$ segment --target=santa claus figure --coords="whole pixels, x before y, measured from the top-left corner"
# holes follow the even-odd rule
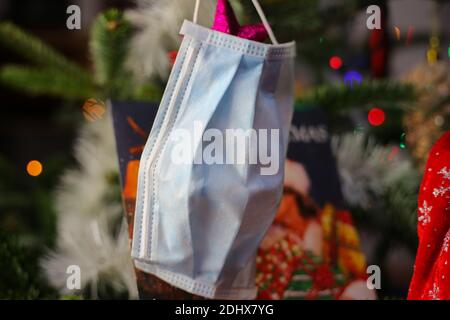
[[[340,210],[329,204],[322,208],[316,204],[310,195],[311,182],[305,167],[299,162],[288,160],[285,167],[285,178],[284,191],[278,212],[272,225],[262,242],[258,252],[256,282],[259,288],[258,299],[375,299],[375,292],[369,290],[366,283],[365,264],[364,256],[360,250],[358,234],[351,220],[351,214],[345,210]]]

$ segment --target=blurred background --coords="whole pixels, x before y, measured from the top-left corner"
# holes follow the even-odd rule
[[[0,298],[12,299],[79,298],[121,298],[134,297],[132,270],[126,240],[117,221],[122,217],[118,172],[112,127],[103,120],[109,117],[103,102],[112,99],[134,101],[158,101],[169,73],[171,60],[180,40],[177,34],[183,18],[191,19],[194,0],[88,1],[0,0],[0,219]],[[332,143],[346,203],[356,221],[367,263],[380,265],[384,277],[378,297],[405,299],[417,247],[416,224],[416,204],[418,187],[428,152],[435,140],[449,128],[450,0],[391,0],[379,1],[337,0],[260,0],[280,41],[296,40],[298,47],[297,82],[296,86],[297,106],[312,105],[325,110],[332,135]],[[83,290],[75,294],[62,288],[65,284],[66,266],[73,262],[90,271],[83,281]],[[233,0],[232,4],[241,21],[254,22],[258,19],[250,2]],[[370,15],[365,10],[374,3],[381,8],[381,30],[369,30],[366,23]],[[74,4],[81,8],[81,29],[67,29],[67,8]],[[202,6],[202,24],[210,25],[216,1],[204,0]],[[84,247],[79,242],[90,237],[93,243]],[[87,227],[92,231],[88,236],[79,230]]]

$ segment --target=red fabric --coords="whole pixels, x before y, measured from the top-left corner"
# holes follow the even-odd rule
[[[418,202],[418,227],[419,245],[416,258],[414,273],[409,290],[408,299],[419,300],[431,300],[450,299],[450,252],[449,248],[450,236],[450,131],[443,135],[433,147],[430,153],[420,188]]]

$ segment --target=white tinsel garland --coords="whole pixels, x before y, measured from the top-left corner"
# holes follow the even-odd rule
[[[192,20],[195,0],[138,0],[138,9],[127,11],[125,16],[138,30],[131,41],[131,49],[128,56],[127,65],[128,69],[133,72],[136,78],[142,80],[149,78],[156,74],[163,78],[167,77],[170,65],[168,57],[168,52],[172,50],[177,50],[181,39],[179,32],[181,26],[184,19]],[[216,1],[210,0],[202,0],[199,12],[199,24],[209,27],[213,18],[213,13]]]
[[[96,297],[100,278],[104,279],[117,290],[127,289],[132,299],[137,297],[136,283],[130,256],[126,224],[124,220],[116,237],[112,230],[117,221],[122,217],[123,211],[120,198],[115,196],[114,190],[118,190],[117,182],[112,182],[111,177],[118,174],[117,158],[111,119],[108,118],[84,125],[75,148],[75,155],[79,163],[79,169],[70,170],[63,176],[60,187],[56,194],[56,206],[58,214],[58,227],[57,248],[41,262],[50,282],[64,294],[75,293],[67,288],[66,282],[69,275],[65,272],[70,265],[80,266],[81,272],[81,284],[82,290],[89,284],[93,290],[92,296]],[[179,29],[184,19],[191,19],[194,11],[194,1],[180,0],[139,0],[137,9],[128,11],[125,16],[138,30],[132,40],[128,54],[127,67],[140,79],[149,78],[157,74],[163,78],[167,76],[169,68],[168,51],[177,48],[180,41]],[[212,19],[215,2],[211,0],[204,0],[200,9],[200,23],[208,25]]]
[[[107,279],[107,282],[118,290],[127,289],[132,299],[137,297],[136,284],[130,256],[126,224],[124,221],[117,236],[112,233],[112,227],[124,213],[119,197],[114,197],[112,190],[116,190],[119,186],[111,181],[111,176],[118,174],[117,159],[113,131],[110,117],[93,123],[84,125],[74,152],[81,168],[67,171],[56,194],[56,204],[58,215],[58,228],[57,249],[49,254],[41,263],[50,282],[64,294],[75,293],[67,288],[66,281],[69,276],[66,272],[69,265],[78,265],[81,270],[81,285],[83,289],[89,284],[93,289],[92,296],[96,296],[100,278]],[[168,51],[176,49],[180,43],[179,29],[184,19],[192,19],[195,1],[179,0],[139,0],[137,9],[126,11],[126,17],[138,30],[131,41],[127,62],[127,66],[139,80],[147,79],[157,74],[163,78],[167,77],[169,67]],[[208,27],[212,20],[215,1],[203,0],[198,22]]]
[[[89,283],[92,289],[92,296],[97,297],[97,288],[100,278],[106,279],[108,284],[118,291],[125,289],[129,292],[130,298],[137,298],[136,284],[129,249],[128,235],[125,218],[116,236],[113,231],[114,227],[123,216],[123,211],[120,199],[117,195],[118,185],[111,177],[118,174],[118,168],[114,138],[111,120],[109,116],[92,123],[85,124],[82,128],[75,149],[75,156],[79,164],[79,168],[69,170],[63,177],[55,198],[58,215],[58,225],[57,248],[42,261],[42,265],[50,282],[64,294],[74,294],[75,292],[67,288],[66,282],[69,275],[65,272],[70,265],[79,266],[81,271],[81,285],[83,290]]]
[[[391,190],[393,185],[398,183],[409,184],[403,187],[408,190],[415,190],[418,177],[417,171],[414,168],[411,159],[401,152],[398,147],[377,145],[372,139],[366,139],[366,135],[350,133],[339,136],[335,136],[332,140],[332,147],[336,160],[341,182],[342,190],[345,199],[350,205],[357,206],[364,209],[369,209],[380,199],[387,190]],[[407,200],[415,203],[415,199],[405,199]]]

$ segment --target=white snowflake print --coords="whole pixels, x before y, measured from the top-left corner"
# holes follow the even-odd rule
[[[448,252],[449,248],[450,236],[450,230],[448,233],[447,231],[446,237],[445,235],[443,246],[443,250],[444,252]]]
[[[446,194],[449,190],[450,192],[450,186],[448,187],[443,187],[435,188],[433,189],[433,193],[434,197],[442,196]]]
[[[433,189],[433,193],[434,197],[442,196],[446,194],[449,190],[450,192],[450,186],[444,187],[445,186],[441,186],[441,187]],[[443,167],[438,173],[438,174],[443,176],[443,179],[448,180],[450,180],[450,170],[446,168],[448,167]],[[444,181],[442,181],[442,184],[444,184]]]
[[[433,300],[439,300],[439,288],[437,284],[435,282],[433,285],[433,289],[428,292],[429,297]]]
[[[422,214],[418,217],[418,221],[422,223],[423,227],[431,221],[431,218],[429,214],[431,212],[432,208],[432,206],[428,206],[427,202],[425,201],[424,200],[422,207],[419,207],[419,212]]]
[[[443,175],[444,179],[450,180],[450,170],[446,168],[448,167],[443,167],[438,173],[438,174]]]

